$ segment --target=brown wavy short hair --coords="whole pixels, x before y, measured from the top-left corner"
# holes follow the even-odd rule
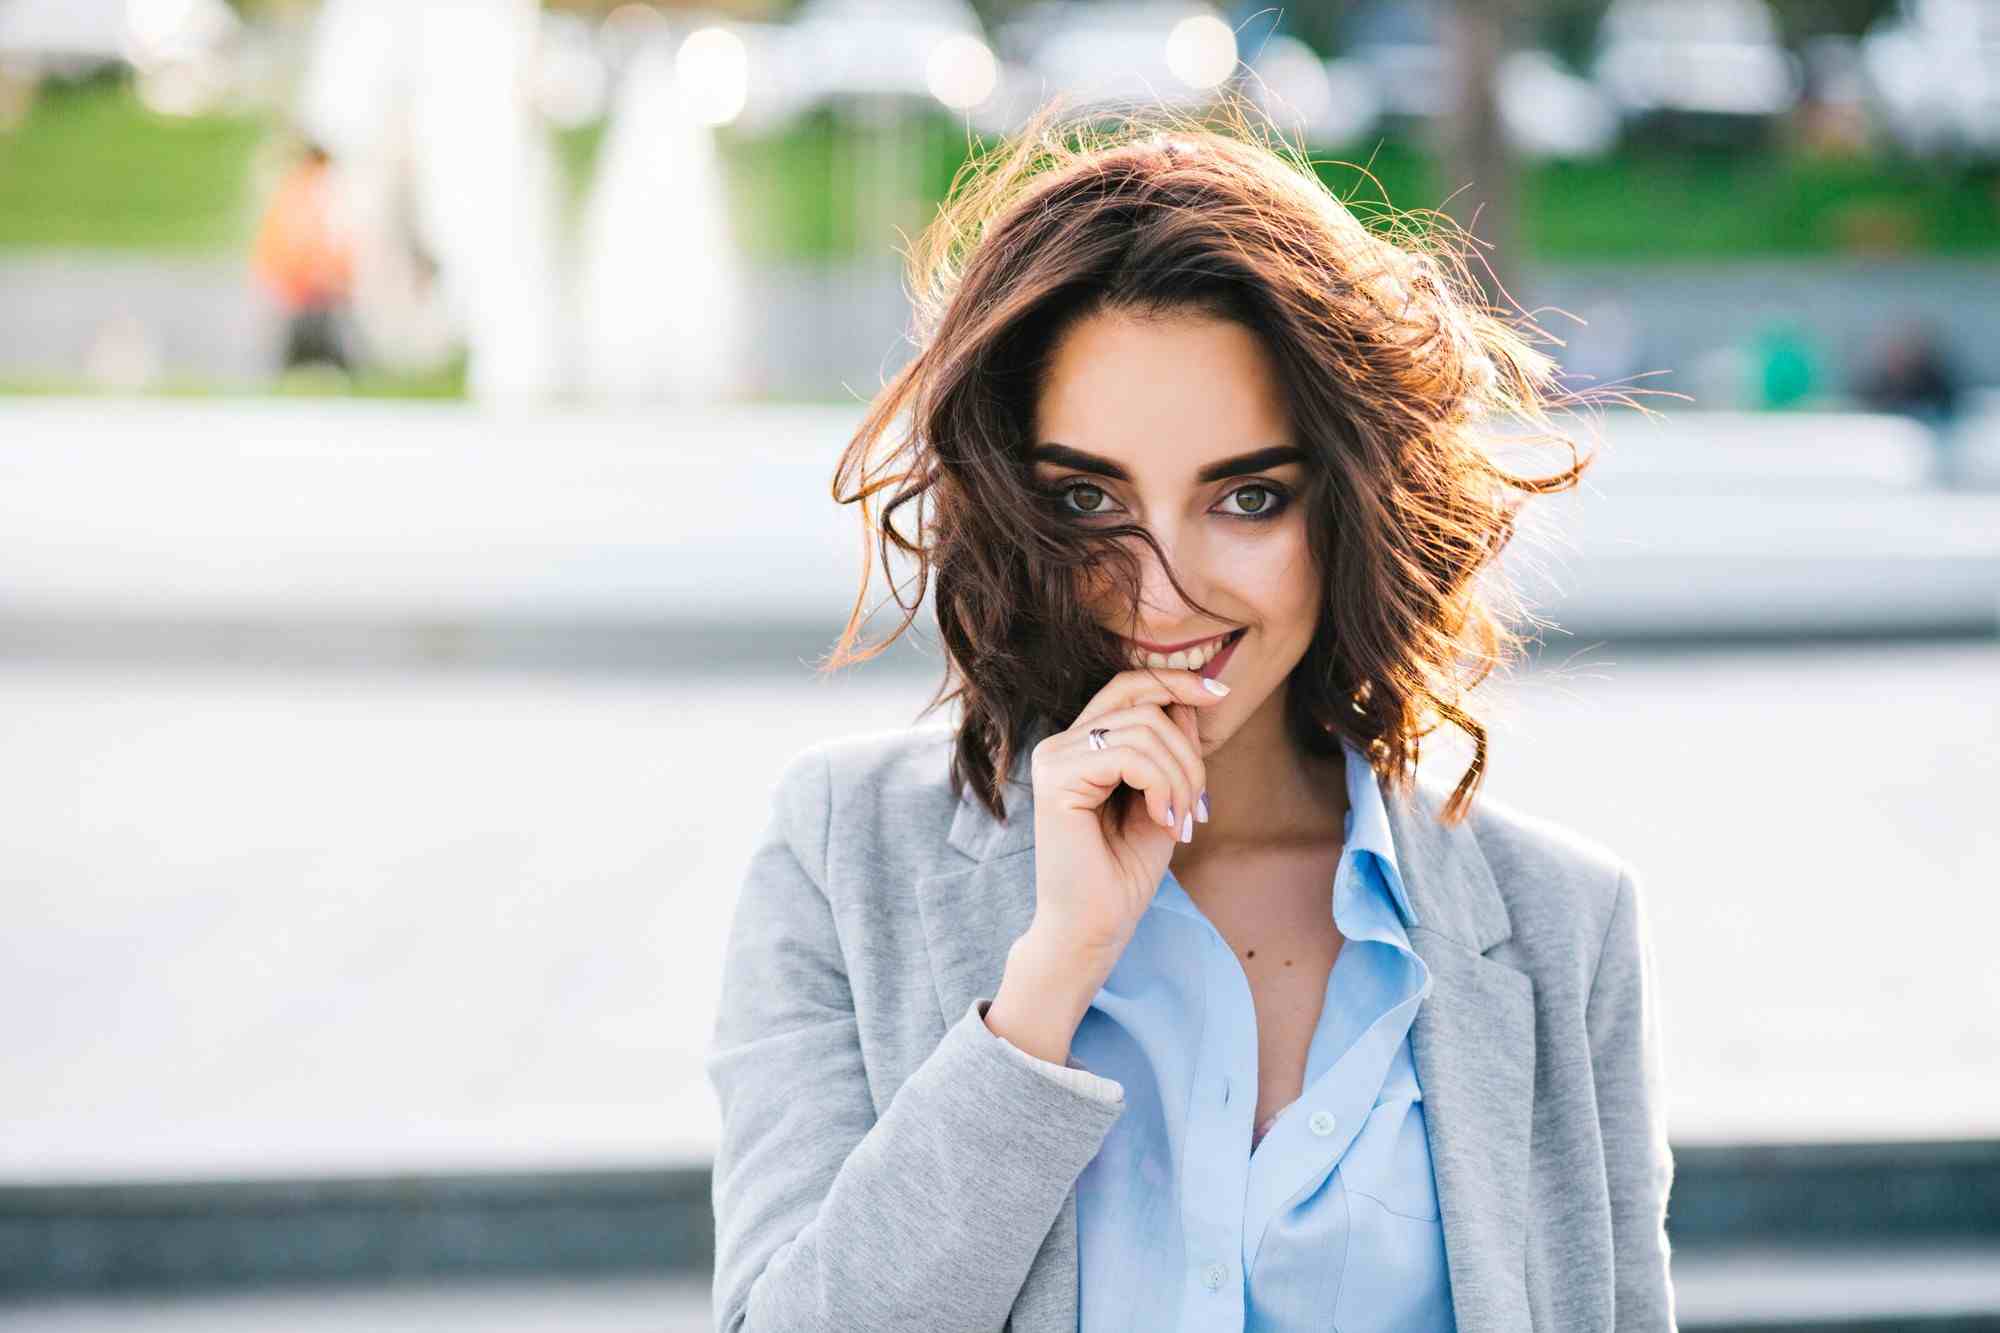
[[[823,672],[874,657],[911,625],[932,582],[947,674],[924,714],[955,698],[962,704],[950,776],[955,795],[968,783],[995,818],[1006,819],[1001,779],[1042,729],[1062,730],[1127,659],[1117,637],[1089,613],[1082,574],[1110,574],[1135,606],[1141,566],[1123,537],[1146,542],[1187,597],[1154,538],[1140,525],[1080,525],[1064,516],[1028,466],[1037,390],[1052,349],[1073,322],[1099,311],[1226,317],[1256,333],[1275,363],[1297,440],[1312,459],[1301,501],[1325,593],[1318,629],[1287,685],[1287,726],[1305,752],[1332,756],[1346,738],[1402,790],[1414,783],[1422,738],[1446,720],[1473,738],[1474,759],[1443,809],[1447,823],[1465,818],[1487,762],[1487,732],[1466,708],[1466,694],[1527,642],[1507,621],[1535,618],[1493,570],[1527,495],[1573,488],[1591,461],[1550,424],[1549,409],[1583,403],[1524,335],[1542,330],[1490,308],[1468,274],[1448,218],[1380,210],[1367,226],[1322,184],[1310,161],[1230,99],[1202,120],[1157,108],[1070,113],[1058,98],[995,148],[973,155],[907,260],[916,354],[878,393],[840,459],[831,488],[836,502],[860,505],[865,553],[857,602]],[[1517,477],[1491,456],[1501,440],[1561,444],[1569,465],[1550,477]],[[903,619],[883,640],[857,649],[877,555]],[[914,598],[904,603],[891,564],[895,552],[915,561]],[[914,505],[913,532],[893,520]]]

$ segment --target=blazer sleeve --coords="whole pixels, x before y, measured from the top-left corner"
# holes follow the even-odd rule
[[[1002,1048],[1009,1057],[1047,1077],[1102,1100],[1123,1101],[1123,1086],[1118,1081],[1106,1078],[1091,1071],[1072,1054],[1065,1065],[1058,1065],[1030,1054],[1002,1038]],[[978,1010],[983,1021],[990,999],[982,998]]]
[[[808,750],[789,764],[777,786],[771,819],[751,856],[730,926],[717,1016],[704,1067],[721,1109],[721,1129],[712,1178],[716,1244],[712,1305],[719,1333],[852,1329],[999,1333],[1028,1272],[1071,1188],[1123,1111],[1122,1085],[1115,1101],[1050,1078],[1013,1058],[983,1020],[987,996],[974,1001],[877,1115],[863,1054],[849,972],[826,880],[831,794],[826,755]]]
[[[1586,1009],[1586,1021],[1611,1203],[1614,1265],[1614,1324],[1619,1333],[1648,1333],[1677,1329],[1665,1219],[1674,1168],[1667,1136],[1659,1008],[1653,946],[1640,884],[1629,867],[1623,869]]]

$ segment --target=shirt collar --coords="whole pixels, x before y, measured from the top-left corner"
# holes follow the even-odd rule
[[[1386,807],[1376,776],[1366,758],[1343,738],[1348,811],[1344,823],[1342,858],[1361,862],[1364,854],[1372,854],[1380,874],[1374,878],[1385,884],[1405,930],[1420,923],[1411,904],[1401,874]],[[1151,906],[1204,919],[1169,867]],[[1363,883],[1368,883],[1363,866]]]
[[[1406,928],[1420,924],[1408,897],[1402,878],[1387,814],[1377,776],[1366,758],[1354,745],[1343,738],[1348,806],[1344,835],[1345,846],[1352,854],[1372,853],[1392,898]]]

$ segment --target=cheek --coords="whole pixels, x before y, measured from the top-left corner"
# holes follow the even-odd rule
[[[1078,567],[1074,572],[1074,585],[1078,599],[1086,606],[1095,609],[1100,615],[1109,614],[1122,603],[1122,589],[1113,578],[1107,563],[1101,561]]]
[[[1258,610],[1274,637],[1295,628],[1294,623],[1315,616],[1320,598],[1320,583],[1302,522],[1279,522],[1280,531],[1240,541],[1230,555],[1231,582],[1241,599]]]

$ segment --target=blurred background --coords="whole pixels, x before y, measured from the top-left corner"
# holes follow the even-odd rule
[[[713,7],[480,0],[0,0],[0,1137],[0,1328],[75,1329],[708,1329],[716,1107],[701,1070],[733,899],[783,761],[819,738],[916,723],[943,665],[929,620],[874,663],[820,680],[861,570],[853,514],[828,499],[832,465],[870,396],[910,352],[901,259],[965,160],[1053,94],[1203,108],[1227,93],[1255,100],[1358,213],[1440,209],[1480,237],[1489,292],[1534,313],[1571,384],[1659,392],[1579,427],[1606,448],[1585,489],[1534,508],[1506,563],[1550,629],[1521,669],[1484,687],[1492,796],[1573,826],[1630,859],[1651,886],[1677,1175],[1669,1216],[1684,1329],[2000,1329],[2000,833],[2000,4],[1989,0],[1531,0],[1297,5],[823,0]],[[1444,735],[1425,772],[1454,782],[1470,754]]]

